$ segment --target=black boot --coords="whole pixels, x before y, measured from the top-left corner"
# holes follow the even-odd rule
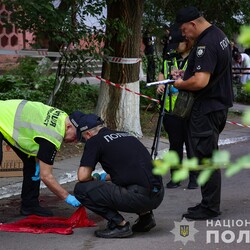
[[[34,215],[48,217],[53,216],[52,210],[51,212],[49,209],[42,207],[39,205],[31,207],[26,207],[22,205],[20,211],[21,215],[27,216],[30,215]]]
[[[138,216],[140,217],[136,220],[136,222],[132,227],[132,231],[135,232],[147,232],[151,230],[152,228],[156,226],[156,225],[155,221],[154,216],[152,211],[146,214]]]
[[[107,228],[103,230],[97,230],[95,231],[95,235],[96,237],[105,238],[122,238],[127,237],[132,235],[133,233],[131,229],[130,224],[129,222],[125,222],[127,223],[123,226],[115,225],[108,224]]]

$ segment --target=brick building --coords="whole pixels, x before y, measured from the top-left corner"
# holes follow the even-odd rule
[[[3,27],[4,20],[8,19],[9,21],[11,14],[11,12],[6,9],[5,5],[1,4],[0,5],[0,50],[20,50],[29,48],[29,41],[32,41],[33,38],[31,33],[20,31],[14,24],[8,27]],[[2,66],[7,65],[17,59],[17,56],[12,56],[0,54],[0,62]]]

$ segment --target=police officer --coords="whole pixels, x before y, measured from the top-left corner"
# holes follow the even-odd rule
[[[136,138],[128,133],[111,130],[103,126],[103,120],[94,114],[84,114],[80,112],[74,112],[69,118],[77,128],[78,132],[78,139],[86,142],[78,173],[78,178],[80,182],[76,184],[74,192],[76,197],[84,206],[108,220],[108,225],[106,229],[94,231],[97,237],[108,238],[117,238],[128,237],[134,232],[146,232],[152,229],[156,225],[152,211],[159,206],[163,199],[164,194],[164,190],[161,177],[152,175],[152,160],[148,151],[142,143]],[[104,182],[99,180],[93,179],[92,174],[98,162],[101,164],[111,182]],[[131,228],[130,223],[125,221],[124,217],[119,212],[137,213],[139,217],[136,223]]]
[[[1,115],[0,122],[0,163],[2,160],[2,140],[9,144],[17,154],[23,162],[23,180],[21,196],[22,200],[20,213],[23,215],[53,216],[51,211],[39,205],[40,178],[49,189],[59,197],[64,200],[69,204],[75,207],[80,205],[79,201],[72,195],[67,192],[56,180],[52,174],[52,169],[55,156],[63,141],[66,143],[76,141],[76,131],[75,127],[70,121],[66,113],[56,108],[45,105],[39,102],[34,102],[23,100],[9,100],[5,101],[0,101],[0,111]]]
[[[164,54],[163,66],[158,78],[159,81],[170,78],[177,79],[178,77],[182,77],[187,66],[187,62],[189,53],[192,47],[192,42],[186,39],[185,38],[177,27],[173,25],[170,30],[169,40],[168,47],[166,54]],[[167,132],[170,145],[169,149],[177,152],[180,160],[181,162],[183,158],[183,147],[186,140],[185,126],[185,122],[179,118],[170,114],[173,109],[177,97],[178,91],[177,89],[170,85],[168,87],[168,95],[166,99],[165,112],[163,119],[163,123],[165,131]],[[196,189],[198,186],[196,181],[197,173],[191,170],[189,178],[188,189]],[[171,180],[166,185],[167,188],[175,188],[181,185],[180,183],[176,183]],[[158,94],[162,95],[165,89],[165,85],[158,85],[157,90]],[[171,169],[171,177],[174,171]]]
[[[230,42],[224,33],[218,28],[207,21],[195,7],[191,6],[180,9],[177,13],[176,21],[186,38],[195,40],[195,44],[189,56],[187,68],[184,74],[184,79],[179,78],[175,81],[174,85],[177,89],[191,91],[198,95],[199,93],[199,97],[195,102],[190,117],[187,122],[188,142],[188,149],[191,155],[198,158],[201,164],[202,158],[210,158],[214,150],[218,150],[218,143],[219,135],[223,129],[226,123],[228,108],[233,105],[232,77],[231,70],[232,59]],[[189,219],[197,220],[208,219],[217,217],[220,213],[221,183],[221,174],[220,170],[216,170],[206,184],[201,187],[202,198],[201,203],[194,207],[188,208],[188,213],[182,215]],[[214,85],[210,85],[213,81]]]

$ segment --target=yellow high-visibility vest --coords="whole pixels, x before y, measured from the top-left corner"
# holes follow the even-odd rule
[[[65,121],[67,116],[68,116],[65,112],[53,107],[44,104],[39,102],[34,102],[23,100],[8,100],[6,101],[0,101],[0,111],[1,115],[0,124],[0,131],[10,144],[16,147],[25,153],[29,155],[36,156],[39,149],[39,145],[35,142],[35,138],[43,138],[49,141],[55,145],[56,149],[59,149],[62,143],[65,133]]]
[[[164,78],[167,79],[169,78],[169,68],[168,61],[166,60],[164,60]],[[170,111],[170,98],[168,93],[168,96],[166,98],[165,109],[166,111]],[[172,100],[171,105],[172,110],[173,110],[177,97],[178,93],[174,94],[172,94],[171,99]],[[173,66],[177,69],[179,68],[178,65],[176,57],[174,57],[173,60]],[[182,68],[180,69],[185,70],[186,70],[187,66],[187,59],[186,61]],[[169,94],[172,90],[170,89],[174,87],[172,85],[168,85],[168,92]]]

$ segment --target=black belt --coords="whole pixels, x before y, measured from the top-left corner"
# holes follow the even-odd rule
[[[153,189],[148,189],[144,187],[137,185],[129,185],[131,186],[127,186],[126,189],[128,190],[135,191],[133,192],[145,195],[150,195],[156,193],[158,193],[160,190],[160,188],[156,187],[151,188]]]

